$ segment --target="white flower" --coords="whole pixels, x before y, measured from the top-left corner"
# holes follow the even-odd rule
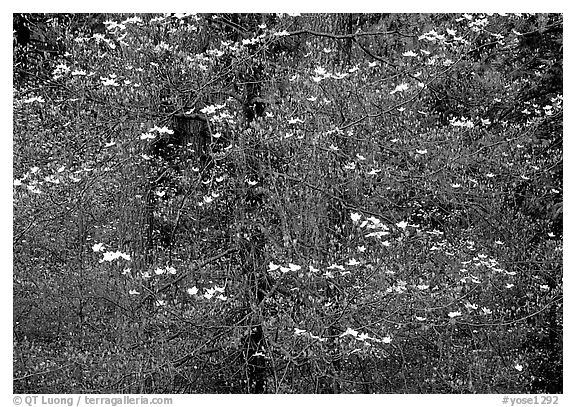
[[[316,268],[311,265],[309,265],[309,268],[310,272],[316,272],[320,271],[320,270]]]
[[[174,134],[174,131],[170,129],[169,129],[165,126],[161,128],[154,126],[153,128],[149,130],[150,132],[155,131],[161,134],[165,133],[168,134]]]
[[[416,316],[415,319],[419,321],[425,321],[426,319],[427,318],[423,317]]]
[[[216,107],[212,105],[211,106],[207,106],[201,109],[200,111],[205,114],[214,114],[216,111]]]
[[[190,295],[196,295],[198,292],[198,288],[194,286],[195,287],[189,288],[187,289],[187,293]]]
[[[521,372],[523,370],[523,366],[519,364],[517,364],[513,367],[517,370]]]
[[[268,266],[269,271],[273,271],[278,270],[276,269],[280,268],[280,266],[275,264],[272,262],[270,262]]]
[[[106,252],[104,253],[103,254],[103,259],[99,262],[107,261],[111,262],[112,261],[116,259],[117,259],[117,257],[114,252]]]
[[[248,185],[253,186],[257,184],[257,181],[247,180],[246,183],[247,181]]]
[[[356,154],[356,157],[360,160],[362,161],[365,160],[367,159],[363,156],[359,154]]]
[[[312,97],[308,97],[307,100],[313,102],[317,100],[317,97],[311,96]]]
[[[462,313],[458,311],[454,311],[456,312],[449,312],[448,315],[450,318],[454,318],[462,315]]]
[[[450,185],[454,188],[460,188],[461,186],[462,185],[457,183],[455,184]]]
[[[112,86],[116,87],[120,85],[114,80],[116,79],[106,78],[101,78],[103,87],[104,86]]]
[[[286,273],[290,271],[290,268],[284,267],[280,267],[280,271],[283,273]]]
[[[166,270],[168,273],[173,275],[176,274],[176,270],[175,268],[171,266],[167,266],[166,269]]]
[[[409,225],[408,224],[406,221],[402,221],[397,223],[396,222],[396,226],[402,229],[407,229],[405,228]]]
[[[221,294],[216,297],[216,298],[222,301],[226,301],[227,300],[227,296]]]
[[[388,344],[391,342],[391,338],[388,336],[384,337],[381,341],[382,342]]]
[[[409,85],[405,83],[404,83],[397,85],[395,89],[394,90],[389,93],[392,94],[399,92],[402,92],[408,89]]]
[[[161,268],[157,267],[159,268],[156,268],[155,273],[156,275],[160,275],[165,273],[165,270]]]
[[[298,118],[290,118],[288,121],[289,125],[290,124],[305,123],[303,122],[305,121]]]
[[[334,151],[338,151],[339,149],[336,145],[332,144],[329,147],[330,150]]]
[[[343,79],[349,75],[348,73],[337,73],[331,76],[334,77],[332,78],[339,80]],[[329,102],[325,99],[324,98],[325,103],[327,103]]]
[[[417,55],[414,51],[410,50],[411,51],[404,52],[402,55],[406,57],[416,57]]]
[[[326,268],[330,270],[335,269],[337,269],[341,271],[343,271],[346,269],[342,266],[337,264],[332,264]]]
[[[103,243],[97,243],[92,246],[92,249],[94,252],[98,252],[102,250],[103,248]]]
[[[417,149],[416,152],[418,154],[423,155],[427,153],[427,149],[423,149],[421,150]]]
[[[378,231],[376,232],[372,232],[365,235],[365,237],[375,237],[380,238],[389,234],[389,232],[385,231]]]
[[[299,336],[304,334],[305,332],[306,334],[306,330],[295,328],[294,329],[294,335]]]
[[[290,263],[289,264],[288,266],[291,271],[297,271],[301,269],[301,266]]]
[[[23,103],[27,103],[25,104],[36,102],[42,103],[46,101],[40,96],[38,97],[32,97],[23,101]]]
[[[354,258],[353,258],[348,261],[347,265],[352,266],[354,266],[360,264],[360,262]]]
[[[119,252],[118,250],[116,253],[118,257],[122,257],[124,260],[129,261],[131,260],[131,256],[127,254]]]
[[[417,288],[420,290],[425,290],[429,288],[429,285],[417,285]]]
[[[347,328],[345,332],[340,335],[340,337],[347,336],[345,335],[350,335],[356,337],[357,337],[358,333],[359,332],[351,328]]]
[[[492,313],[492,312],[489,308],[485,307],[482,307],[482,312],[487,315],[493,314]]]
[[[361,218],[361,214],[354,212],[350,214],[351,218],[354,223],[358,222]]]
[[[479,307],[478,306],[477,304],[472,304],[469,302],[468,301],[465,305],[465,306],[467,309],[471,309],[475,310]]]
[[[325,76],[327,74],[327,70],[326,72],[325,68],[319,66],[313,70],[318,75],[320,75]]]

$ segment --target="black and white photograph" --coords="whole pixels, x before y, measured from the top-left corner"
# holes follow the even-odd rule
[[[12,13],[12,392],[14,405],[84,405],[107,404],[96,395],[114,395],[126,405],[147,403],[146,395],[157,397],[155,404],[171,404],[165,395],[222,394],[336,394],[501,395],[493,405],[558,404],[564,391],[563,336],[563,13],[373,13],[331,12],[319,13],[65,13]],[[77,401],[70,394],[92,395]]]

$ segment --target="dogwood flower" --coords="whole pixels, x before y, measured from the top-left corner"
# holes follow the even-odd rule
[[[340,337],[347,336],[345,335],[350,335],[356,337],[357,337],[358,333],[359,332],[351,328],[347,328],[345,332],[340,335]]]
[[[289,262],[288,268],[289,266],[290,271],[297,271],[301,269],[301,266],[290,263]]]
[[[354,266],[360,264],[360,262],[354,258],[353,258],[348,261],[347,265],[352,266]]]
[[[396,224],[397,227],[403,229],[407,229],[405,228],[409,225],[408,224],[406,221],[402,221],[397,223]]]
[[[98,252],[102,250],[103,248],[103,243],[97,243],[92,246],[92,249],[94,252]]]
[[[270,262],[268,266],[269,271],[274,271],[280,268],[280,265],[277,265],[272,262]]]

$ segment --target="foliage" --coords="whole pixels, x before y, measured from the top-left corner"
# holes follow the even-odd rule
[[[562,15],[404,15],[340,14],[295,16],[255,14],[165,15],[18,15],[14,19],[14,392],[372,393],[376,392],[461,393],[562,392]]]

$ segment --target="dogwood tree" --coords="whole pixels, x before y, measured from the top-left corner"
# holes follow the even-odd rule
[[[14,238],[15,392],[233,392],[237,393],[468,392],[560,392],[562,380],[562,17],[558,15],[374,15],[370,14],[320,15],[215,14],[111,15],[14,15]]]

